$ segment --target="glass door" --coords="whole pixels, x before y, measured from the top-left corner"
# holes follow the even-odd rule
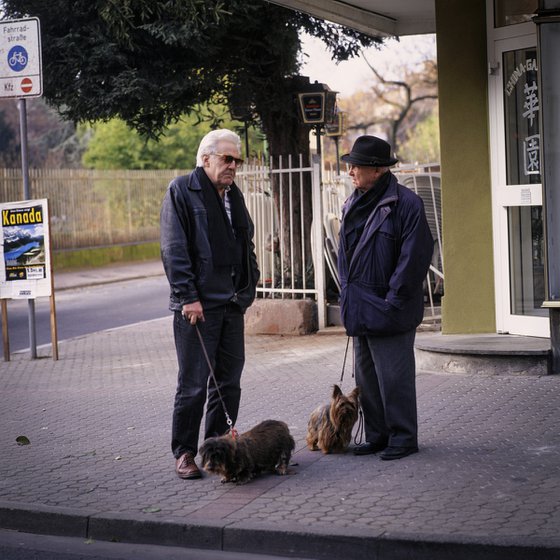
[[[517,34],[508,29],[510,37],[497,37],[489,40],[490,51],[489,102],[492,160],[492,190],[494,234],[496,309],[497,332],[545,337],[549,336],[548,312],[541,307],[545,297],[544,252],[539,116],[538,70],[536,40],[533,23],[520,25],[521,31],[530,32]]]

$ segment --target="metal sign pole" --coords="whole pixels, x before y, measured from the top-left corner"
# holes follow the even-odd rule
[[[42,70],[40,28],[39,18],[31,18],[0,21],[0,98],[17,98],[20,121],[21,151],[24,199],[31,200],[31,191],[29,182],[26,97],[40,97],[42,93]],[[29,333],[31,358],[37,358],[36,341],[35,308],[35,299],[28,299],[29,317]]]
[[[26,100],[27,99],[23,98],[18,100],[18,106],[20,121],[21,152],[23,185],[23,192],[24,200],[31,200],[31,192],[29,180],[28,152],[27,137],[27,123]],[[29,333],[30,357],[33,359],[37,358],[36,336],[35,303],[34,299],[28,299],[28,317]]]
[[[339,143],[339,139],[340,137],[338,135],[334,137],[336,154],[336,171],[338,177],[340,174],[340,164]]]

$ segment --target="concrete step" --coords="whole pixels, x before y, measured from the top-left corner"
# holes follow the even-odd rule
[[[424,320],[417,330],[415,347],[417,370],[422,371],[440,373],[454,373],[495,375],[499,374],[520,375],[546,375],[550,373],[550,365],[551,351],[549,338],[543,338],[497,334],[451,335],[441,335],[441,311],[439,307],[432,309],[428,307],[425,312]],[[340,310],[338,305],[327,305],[327,324],[331,327],[341,327]]]
[[[417,370],[430,372],[496,375],[500,374],[521,375],[546,375],[550,373],[550,362],[551,352],[549,339],[523,336],[499,334],[451,335],[431,332],[418,332],[415,344]]]

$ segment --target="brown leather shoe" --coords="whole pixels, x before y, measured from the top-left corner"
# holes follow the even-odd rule
[[[193,453],[187,452],[180,456],[176,461],[176,472],[178,476],[182,479],[197,479],[202,477],[201,473],[195,462]]]

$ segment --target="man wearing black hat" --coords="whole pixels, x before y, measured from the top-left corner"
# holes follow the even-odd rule
[[[354,448],[355,455],[379,453],[382,460],[400,459],[418,451],[414,347],[416,328],[422,321],[424,306],[423,284],[432,258],[433,243],[422,200],[414,192],[399,184],[389,168],[397,163],[397,159],[391,156],[391,145],[376,136],[364,135],[356,140],[350,153],[340,158],[350,166],[350,175],[356,188],[343,206],[338,263],[341,286],[341,316],[348,335],[354,337],[356,381],[361,390],[361,404],[363,408],[366,442]]]

